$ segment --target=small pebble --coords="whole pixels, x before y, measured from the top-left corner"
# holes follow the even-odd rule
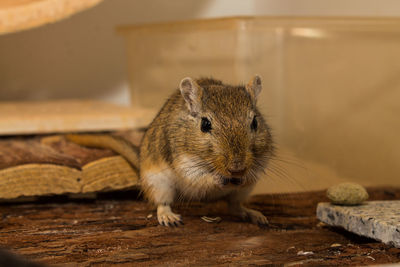
[[[327,191],[327,196],[333,204],[346,205],[358,205],[369,198],[368,193],[364,187],[355,183],[347,182],[343,183],[330,187]]]

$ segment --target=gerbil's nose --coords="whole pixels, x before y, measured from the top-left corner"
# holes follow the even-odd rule
[[[246,168],[244,164],[241,160],[234,160],[230,165],[228,169],[228,170],[232,176],[233,177],[241,177],[245,174]]]

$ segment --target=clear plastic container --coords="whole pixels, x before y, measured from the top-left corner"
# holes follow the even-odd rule
[[[312,190],[325,188],[342,181],[354,181],[368,186],[391,185],[400,185],[400,118],[400,19],[367,18],[321,18],[240,17],[232,18],[122,27],[118,29],[126,41],[129,74],[133,105],[155,108],[159,108],[183,77],[211,76],[229,83],[244,83],[257,73],[263,78],[263,89],[259,106],[273,128],[279,152],[278,159],[273,162],[265,180],[255,192]]]

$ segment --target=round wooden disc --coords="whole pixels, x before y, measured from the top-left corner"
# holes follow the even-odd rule
[[[68,17],[78,12],[89,8],[99,3],[104,0],[0,0],[0,34],[10,33],[31,28],[40,26],[49,23],[55,22]]]

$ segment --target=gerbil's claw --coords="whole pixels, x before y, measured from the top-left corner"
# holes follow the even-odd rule
[[[262,213],[255,210],[250,209],[246,209],[247,216],[252,223],[261,226],[265,227],[266,226],[269,224],[267,219]]]
[[[157,217],[160,224],[161,225],[169,227],[178,227],[180,222],[183,225],[181,216],[172,212],[169,206],[161,206],[157,211]]]
[[[233,211],[232,213],[241,217],[243,219],[241,220],[249,221],[254,224],[264,227],[268,225],[269,224],[267,219],[261,212],[251,209],[246,208],[242,206],[241,205],[238,209],[234,210]]]
[[[259,217],[258,226],[261,228],[266,228],[269,224],[269,223],[268,219],[264,216],[263,217]]]

